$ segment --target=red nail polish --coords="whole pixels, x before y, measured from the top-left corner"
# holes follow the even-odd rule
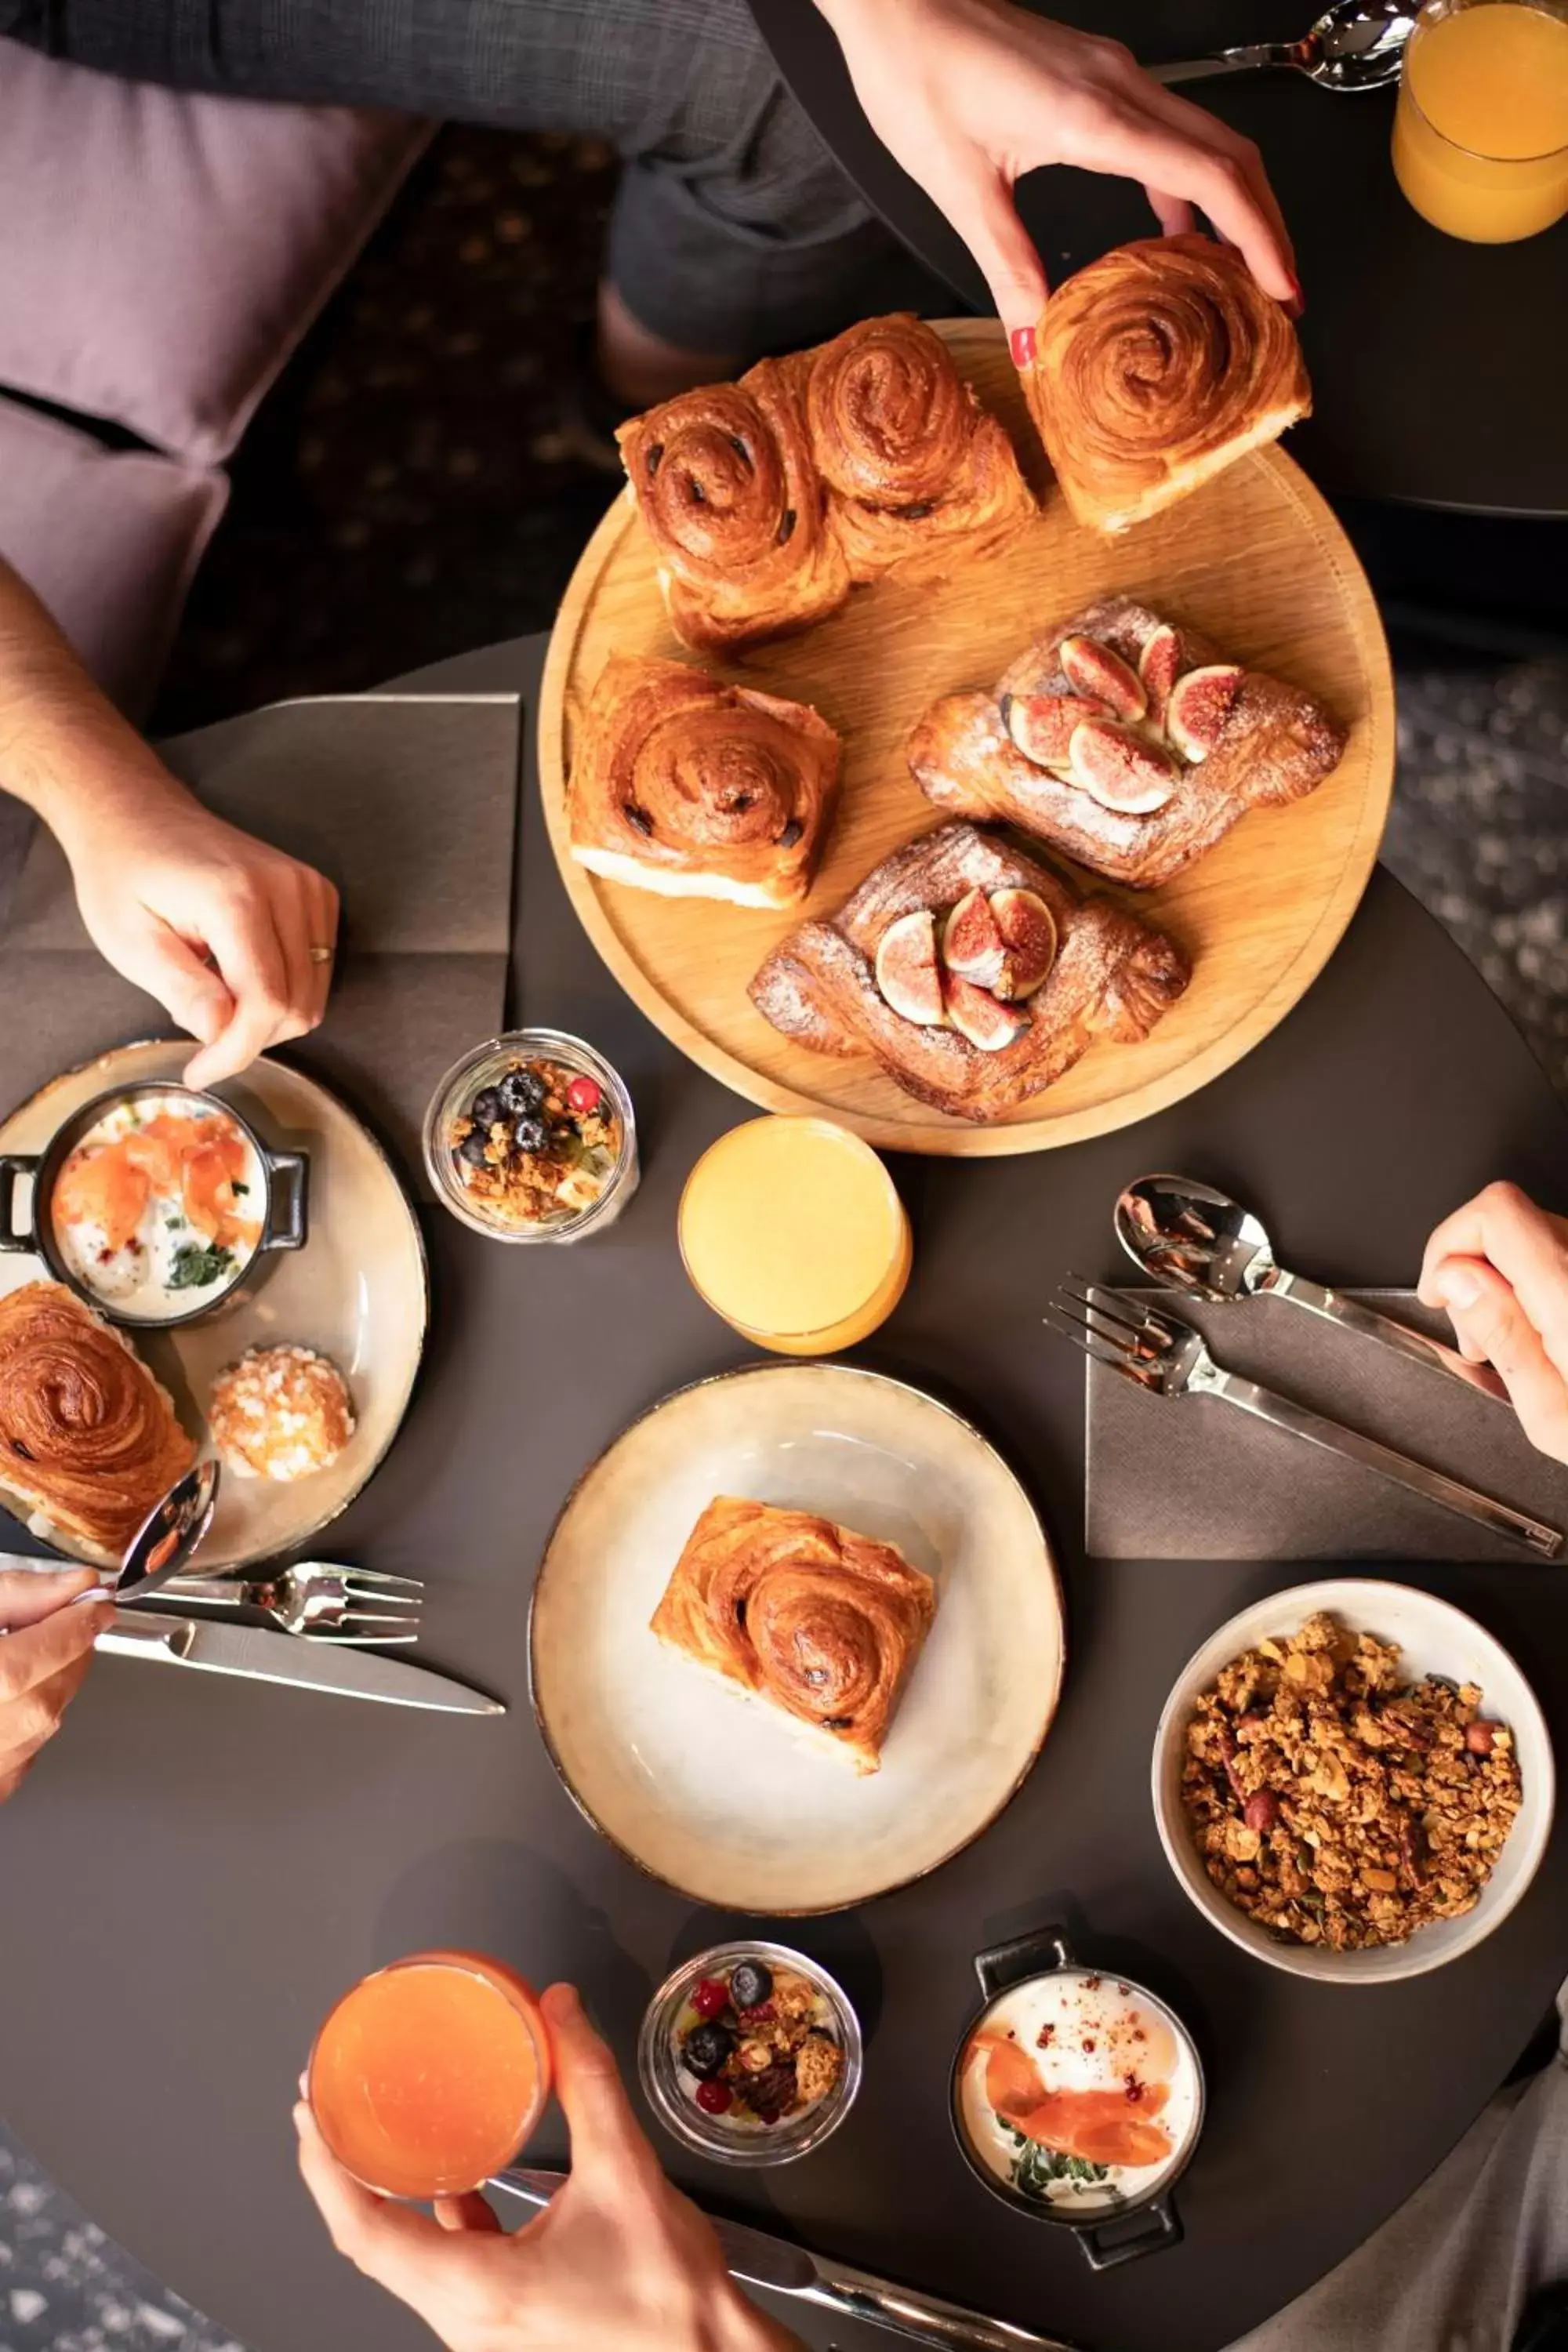
[[[1036,330],[1032,327],[1024,327],[1014,331],[1010,339],[1011,356],[1016,369],[1021,373],[1034,366],[1036,360]]]

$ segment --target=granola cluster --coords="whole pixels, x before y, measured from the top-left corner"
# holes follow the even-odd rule
[[[599,1200],[617,1163],[622,1143],[621,1122],[596,1079],[552,1060],[515,1061],[498,1081],[479,1088],[466,1111],[452,1119],[448,1139],[458,1174],[474,1205],[491,1221],[512,1229],[558,1224],[582,1214]]]
[[[1198,1702],[1187,1735],[1182,1785],[1184,1808],[1209,1878],[1237,1907],[1285,1939],[1342,1951],[1402,1943],[1427,1922],[1468,1912],[1489,1879],[1521,1804],[1521,1774],[1509,1727],[1480,1716],[1481,1690],[1430,1677],[1414,1685],[1400,1682],[1398,1649],[1317,1613],[1284,1642],[1264,1641],[1226,1667]]]
[[[693,1987],[676,2029],[680,2065],[694,2078],[694,2101],[706,2114],[771,2125],[821,2101],[837,2084],[844,2064],[843,2052],[832,2032],[832,2006],[818,1987],[797,1971],[743,1958],[726,1973],[701,1979]]]

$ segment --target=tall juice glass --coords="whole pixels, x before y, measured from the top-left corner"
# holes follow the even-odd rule
[[[699,1160],[685,1186],[679,1214],[679,1246],[689,1276],[707,1304],[756,1345],[788,1355],[826,1354],[853,1345],[874,1331],[896,1307],[910,1276],[913,1249],[908,1219],[889,1173],[874,1151],[853,1134],[825,1118],[788,1116],[751,1120],[722,1136]]]
[[[1405,50],[1394,131],[1393,163],[1409,203],[1436,227],[1457,237],[1478,242],[1508,242],[1537,234],[1568,213],[1568,0],[1426,0]]]
[[[332,2155],[363,2184],[390,2196],[420,2200],[470,2191],[512,2161],[538,2124],[551,2092],[548,2039],[532,1990],[497,1960],[468,1953],[432,1950],[409,1957],[363,1979],[340,2000],[321,2029],[310,2056],[306,2092],[315,2119]]]

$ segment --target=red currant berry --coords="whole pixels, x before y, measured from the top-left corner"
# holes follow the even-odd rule
[[[696,2102],[701,2109],[713,2116],[720,2116],[727,2112],[732,2102],[732,2094],[729,2085],[721,2080],[711,2080],[700,2083],[695,2093]]]
[[[566,1090],[566,1099],[572,1109],[583,1116],[590,1115],[598,1108],[602,1099],[602,1089],[593,1078],[586,1076],[579,1076],[571,1081]]]
[[[756,2121],[764,2126],[772,2126],[779,2120],[779,2111],[775,2109],[760,2109],[756,2111]]]
[[[710,2020],[718,2017],[730,2005],[730,1988],[723,1979],[700,1979],[690,1996],[691,2005],[700,2018]]]

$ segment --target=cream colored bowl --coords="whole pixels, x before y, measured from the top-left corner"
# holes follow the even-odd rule
[[[1332,1578],[1275,1593],[1228,1621],[1196,1653],[1181,1674],[1161,1717],[1152,1765],[1155,1818],[1167,1858],[1188,1895],[1223,1934],[1269,1965],[1323,1982],[1363,1985],[1394,1982],[1427,1972],[1470,1952],[1503,1922],[1525,1895],[1538,1869],[1551,1832],[1556,1780],[1551,1736],[1533,1691],[1509,1653],[1476,1622],[1450,1604],[1415,1588],[1369,1579]],[[1198,1696],[1212,1687],[1220,1670],[1261,1639],[1288,1636],[1315,1612],[1328,1612],[1352,1628],[1400,1646],[1403,1669],[1412,1682],[1430,1674],[1479,1685],[1486,1714],[1508,1725],[1514,1735],[1522,1783],[1522,1806],[1491,1877],[1468,1914],[1426,1925],[1403,1944],[1354,1952],[1335,1952],[1279,1940],[1230,1903],[1206,1875],[1190,1831],[1179,1788],[1186,1732]]]

